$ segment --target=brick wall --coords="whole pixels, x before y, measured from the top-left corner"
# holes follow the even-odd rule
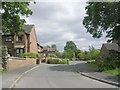
[[[28,58],[26,59],[12,58],[12,60],[8,60],[8,63],[7,64],[8,70],[13,70],[23,67],[31,65],[35,65],[36,63],[36,59],[32,59]]]
[[[31,33],[30,34],[30,52],[37,53],[38,53],[38,52],[37,39],[35,29],[35,25],[32,29]]]

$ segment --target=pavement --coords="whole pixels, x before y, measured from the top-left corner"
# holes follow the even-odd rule
[[[70,62],[71,66],[72,64],[76,64],[75,65],[76,72],[78,72],[84,76],[97,80],[103,82],[113,85],[118,86],[120,87],[120,76],[116,76],[111,74],[108,74],[103,72],[99,72],[95,69],[97,68],[92,68],[84,61],[77,61],[73,62]]]
[[[2,75],[2,88],[9,88],[14,81],[23,73],[26,71],[27,71],[36,66],[38,65],[29,65],[31,66],[27,66],[20,68],[10,71],[8,71],[3,74]]]

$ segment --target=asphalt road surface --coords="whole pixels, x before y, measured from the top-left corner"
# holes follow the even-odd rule
[[[43,64],[39,65],[39,67],[33,70],[28,73],[23,77],[21,79],[16,85],[15,88],[116,88],[116,87],[105,83],[94,80],[83,76],[78,73],[76,73],[74,69],[74,65],[75,63],[71,64],[73,65],[55,65],[51,64],[53,65]]]

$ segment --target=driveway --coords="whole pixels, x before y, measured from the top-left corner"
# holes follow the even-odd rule
[[[43,64],[39,65],[39,67],[33,70],[25,75],[24,76],[21,80],[17,83],[15,88],[115,88],[117,87],[108,84],[97,81],[83,76],[76,72],[76,70],[74,66],[76,65],[73,65],[79,62],[73,62],[71,63],[69,64],[71,65],[64,65],[48,64]]]

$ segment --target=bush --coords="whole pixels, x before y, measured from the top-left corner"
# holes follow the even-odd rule
[[[40,55],[39,54],[27,52],[28,53],[24,53],[20,54],[20,56],[18,57],[23,58],[27,58],[25,57],[34,58],[40,58]]]
[[[48,59],[47,62],[49,64],[58,64],[59,60],[60,59]]]
[[[59,62],[57,63],[62,64],[68,64],[68,61],[66,60],[59,60]]]
[[[94,60],[87,60],[87,63],[94,63],[96,61]]]
[[[63,60],[59,59],[55,58],[57,59],[48,59],[47,62],[49,64],[68,64],[67,60],[65,59],[61,59]]]
[[[119,59],[118,58],[113,56],[110,56],[108,57],[104,60],[99,59],[96,61],[97,67],[98,65],[98,70],[101,71],[110,70],[114,69],[119,68]]]
[[[52,57],[56,58],[58,57],[54,54],[48,54],[48,57]]]

